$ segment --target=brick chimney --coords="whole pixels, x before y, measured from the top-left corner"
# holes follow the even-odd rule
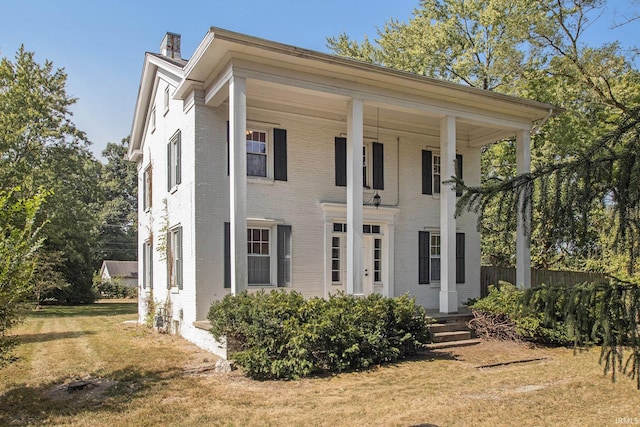
[[[181,35],[169,32],[167,32],[164,37],[161,43],[160,50],[161,54],[169,58],[176,59],[182,59],[180,49]]]

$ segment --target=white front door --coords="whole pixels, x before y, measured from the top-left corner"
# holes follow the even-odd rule
[[[362,253],[363,259],[363,293],[365,296],[374,293],[374,239],[372,235],[363,235],[363,249]]]

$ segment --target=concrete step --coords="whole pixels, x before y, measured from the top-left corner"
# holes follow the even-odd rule
[[[472,339],[456,341],[452,341],[442,342],[428,344],[424,347],[429,350],[446,349],[450,348],[470,346],[480,344],[483,340],[475,338],[477,339]]]
[[[453,341],[459,341],[471,339],[471,331],[452,331],[450,332],[438,332],[434,333],[434,337],[433,339],[434,343],[448,342]]]
[[[467,322],[448,322],[446,323],[436,323],[429,325],[431,332],[435,333],[446,332],[462,331],[466,331],[470,330],[466,323]]]

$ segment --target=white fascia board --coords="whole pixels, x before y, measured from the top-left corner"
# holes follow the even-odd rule
[[[154,89],[156,86],[156,79],[160,73],[168,80],[174,81],[175,85],[183,79],[184,72],[180,67],[163,60],[151,54],[146,53],[135,107],[128,153],[128,157],[130,161],[134,161],[134,152],[141,148],[148,117],[150,103],[154,94]]]
[[[462,105],[451,105],[439,100],[429,99],[423,96],[395,91],[385,88],[371,86],[356,82],[340,80],[262,64],[257,64],[239,60],[233,60],[233,74],[250,79],[260,80],[278,84],[323,92],[345,97],[345,99],[354,98],[364,99],[368,103],[393,106],[440,116],[452,116],[489,125],[516,130],[527,129],[531,128],[531,122],[526,118],[509,116],[497,113],[493,114],[480,112],[472,108],[466,108]]]

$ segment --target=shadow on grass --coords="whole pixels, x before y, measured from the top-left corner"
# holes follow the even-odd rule
[[[38,343],[43,342],[52,341],[60,339],[72,339],[90,335],[94,335],[96,332],[92,331],[77,331],[73,332],[54,332],[35,334],[21,334],[14,337],[17,343],[22,344]]]
[[[55,423],[74,423],[73,420],[56,420],[57,417],[73,417],[81,413],[87,413],[104,414],[108,416],[117,415],[125,411],[134,399],[144,397],[149,390],[163,384],[172,379],[182,375],[182,371],[178,369],[166,370],[141,370],[133,366],[129,367],[106,374],[100,375],[94,375],[83,380],[106,383],[110,383],[108,387],[97,392],[95,388],[89,387],[83,390],[69,391],[66,385],[79,379],[75,378],[60,378],[56,381],[38,386],[17,385],[0,394],[0,425],[37,425]]]
[[[38,310],[32,310],[26,313],[29,317],[38,318],[66,317],[109,316],[132,314],[136,314],[138,309],[136,300],[131,302],[102,303],[74,306],[44,306]]]

